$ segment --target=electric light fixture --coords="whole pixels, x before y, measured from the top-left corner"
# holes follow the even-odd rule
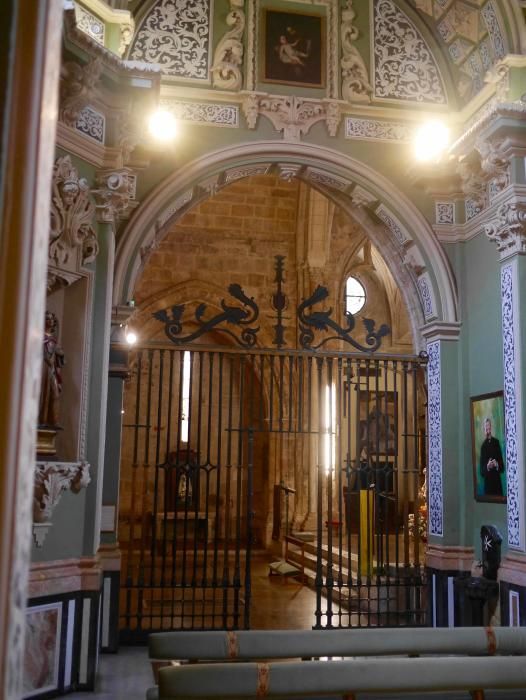
[[[441,122],[437,121],[431,121],[421,126],[416,132],[413,143],[415,156],[417,160],[423,162],[438,161],[448,145],[449,141],[449,130],[447,126]]]

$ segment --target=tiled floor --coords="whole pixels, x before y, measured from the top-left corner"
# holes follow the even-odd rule
[[[263,558],[256,558],[252,575],[253,597],[251,624],[252,629],[308,629],[312,627],[316,605],[316,597],[314,592],[292,580],[283,583],[280,577],[268,577],[268,560]],[[122,647],[118,655],[102,655],[100,661],[97,689],[95,693],[76,693],[67,696],[68,700],[145,700],[146,689],[153,685],[153,679],[145,647]],[[414,694],[380,695],[370,695],[360,694],[357,700],[471,700],[468,693],[419,693]],[[526,690],[504,692],[490,691],[486,692],[486,700],[526,700]]]

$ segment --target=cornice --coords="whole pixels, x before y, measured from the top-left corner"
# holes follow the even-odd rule
[[[449,341],[455,341],[459,338],[461,330],[461,322],[451,322],[447,323],[436,321],[432,321],[434,322],[424,325],[421,329],[422,336],[428,341],[442,340]]]
[[[161,79],[161,68],[156,64],[151,64],[134,61],[124,61],[114,53],[97,42],[77,27],[74,8],[72,4],[68,2],[65,7],[64,14],[64,33],[65,39],[91,56],[100,59],[104,68],[112,71],[123,77],[128,78],[134,87],[151,88],[155,87],[159,88]]]
[[[484,225],[497,216],[497,211],[501,205],[507,202],[515,202],[522,199],[526,201],[526,185],[519,185],[515,184],[509,186],[501,191],[495,198],[490,206],[484,209],[477,214],[469,221],[463,224],[441,225],[434,225],[433,228],[439,240],[447,243],[466,242],[479,235],[484,233]]]

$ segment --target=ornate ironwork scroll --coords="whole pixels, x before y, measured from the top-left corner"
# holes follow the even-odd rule
[[[276,290],[271,299],[272,308],[276,311],[276,316],[277,322],[273,327],[275,332],[274,335],[273,345],[277,346],[280,349],[287,345],[284,335],[285,329],[283,325],[283,312],[287,305],[287,298],[282,289],[284,265],[284,256],[276,255],[275,258],[276,262],[275,266],[276,274],[275,278],[276,286]]]
[[[299,342],[302,348],[308,350],[318,349],[330,340],[341,340],[351,345],[358,350],[364,352],[374,352],[379,349],[383,337],[390,334],[391,330],[386,324],[382,324],[379,329],[375,331],[376,321],[364,317],[363,322],[367,332],[365,339],[367,346],[363,345],[350,335],[355,327],[355,317],[350,313],[346,313],[347,326],[342,328],[331,316],[333,311],[332,307],[325,311],[311,311],[312,307],[328,298],[329,293],[326,287],[317,286],[313,294],[299,305],[297,311],[300,331]],[[315,331],[321,331],[330,332],[331,330],[335,333],[324,338],[314,346]]]
[[[165,324],[165,332],[168,338],[176,345],[187,344],[211,331],[225,333],[230,336],[242,347],[254,347],[259,327],[250,327],[257,319],[259,315],[259,309],[253,298],[248,298],[239,284],[231,284],[228,288],[229,294],[242,303],[244,308],[228,305],[223,298],[221,302],[222,312],[207,320],[203,318],[207,308],[207,304],[201,303],[195,311],[195,321],[198,326],[195,331],[183,336],[183,316],[185,308],[184,304],[175,305],[168,309],[164,309],[153,313],[154,317]],[[241,331],[239,336],[227,327],[221,327],[223,323],[238,327]]]

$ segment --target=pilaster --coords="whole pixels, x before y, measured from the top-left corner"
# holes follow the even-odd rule
[[[501,298],[503,347],[505,423],[506,433],[506,467],[508,542],[509,549],[526,553],[524,487],[525,476],[524,449],[526,430],[523,422],[524,410],[524,379],[521,361],[521,349],[525,339],[526,327],[524,296],[526,288],[526,202],[512,196],[500,205],[496,217],[484,226],[486,234],[496,245],[501,261]]]
[[[426,340],[429,359],[428,368],[428,435],[429,445],[427,481],[428,485],[428,520],[429,536],[433,544],[437,537],[442,544],[460,545],[461,530],[461,512],[459,497],[459,487],[460,473],[458,455],[458,414],[460,402],[458,376],[459,355],[458,340],[460,324],[433,323],[423,327],[422,333]],[[447,521],[444,516],[447,511]]]

